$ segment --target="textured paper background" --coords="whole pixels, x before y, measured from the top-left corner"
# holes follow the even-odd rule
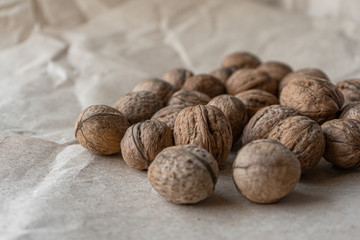
[[[154,192],[147,180],[146,172],[138,172],[127,167],[120,156],[102,157],[90,153],[77,144],[73,136],[74,121],[81,110],[91,104],[112,104],[138,82],[149,77],[161,77],[168,69],[180,66],[187,67],[198,73],[206,73],[218,66],[222,57],[235,50],[247,50],[259,55],[264,60],[278,60],[287,62],[295,69],[305,67],[318,67],[326,71],[334,82],[350,77],[360,77],[360,25],[356,14],[360,11],[357,1],[337,1],[339,6],[319,4],[318,0],[306,1],[308,5],[289,5],[289,1],[159,1],[73,0],[0,0],[0,165],[0,239],[240,239],[358,239],[360,235],[359,171],[338,171],[324,162],[302,179],[294,192],[277,204],[269,205],[252,204],[238,194],[231,180],[231,162],[234,157],[234,152],[224,166],[213,197],[199,204],[191,206],[179,206],[167,202]],[[311,9],[325,12],[329,14],[316,14]]]

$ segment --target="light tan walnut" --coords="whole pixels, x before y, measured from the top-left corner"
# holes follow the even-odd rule
[[[197,104],[205,105],[212,99],[207,95],[203,93],[196,91],[184,90],[180,90],[176,92],[175,92],[168,102],[168,105],[175,105],[192,106],[199,105]]]
[[[135,86],[133,90],[134,92],[143,91],[148,91],[152,92],[158,96],[163,102],[165,105],[174,92],[174,87],[169,83],[157,78],[150,78],[139,83]]]
[[[153,115],[151,119],[156,119],[163,122],[173,131],[174,127],[174,124],[177,116],[180,112],[182,110],[187,106],[181,105],[170,105],[168,106],[163,108],[158,111]]]
[[[173,85],[175,91],[176,91],[182,88],[183,85],[187,78],[188,78],[194,75],[192,71],[182,68],[175,68],[164,74],[163,78],[164,80],[172,85]]]
[[[257,58],[254,54],[246,52],[235,52],[225,57],[222,62],[222,67],[232,67],[234,66],[240,68],[254,68],[258,67],[261,63],[261,62],[258,57]]]
[[[343,94],[346,102],[349,102],[360,101],[360,79],[349,79],[337,83],[336,85]]]
[[[183,89],[187,90],[198,91],[204,93],[210,97],[211,98],[215,97],[224,93],[225,93],[225,87],[221,82],[220,80],[210,75],[204,74],[200,74],[191,77],[186,80],[183,86]]]
[[[356,101],[358,102],[351,102],[345,105],[342,109],[339,116],[340,119],[351,119],[355,120],[360,121],[360,101]]]

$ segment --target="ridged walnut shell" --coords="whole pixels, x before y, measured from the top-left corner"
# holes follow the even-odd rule
[[[285,76],[293,71],[291,67],[288,65],[284,63],[276,61],[269,61],[264,63],[263,63],[256,69],[263,71],[264,71],[269,74],[270,77],[275,80],[279,83]]]
[[[204,93],[210,97],[211,98],[215,97],[224,93],[225,93],[225,88],[223,84],[222,84],[220,80],[210,75],[204,74],[200,74],[191,77],[186,80],[183,86],[183,89],[187,90],[198,91]]]
[[[250,90],[243,92],[238,94],[234,96],[238,98],[246,105],[248,117],[250,119],[256,112],[265,107],[270,105],[279,104],[279,103],[278,99],[274,95],[262,90],[252,89],[254,90]]]
[[[202,105],[206,105],[211,99],[209,96],[203,93],[196,91],[184,90],[180,90],[176,92],[175,92],[168,102],[168,105],[177,105],[190,106],[194,106],[199,104]]]
[[[133,90],[134,92],[143,91],[148,91],[152,92],[158,96],[163,102],[165,105],[174,92],[174,87],[169,83],[157,78],[152,78],[143,81],[139,83],[135,86]]]
[[[152,92],[146,91],[141,91],[137,92],[132,92],[127,94],[122,97],[116,102],[115,107],[126,117],[130,124],[134,124],[151,118],[152,115],[160,109],[162,108],[163,104],[162,100],[158,96]]]
[[[349,79],[337,83],[336,85],[343,94],[346,102],[360,101],[360,79]]]
[[[187,144],[198,145],[211,153],[219,163],[225,162],[230,152],[232,145],[232,130],[229,122],[220,109],[216,107],[207,105],[196,105],[198,106],[188,107],[182,110],[178,115],[175,121],[174,130],[174,137],[175,145],[189,145]]]
[[[298,113],[293,109],[289,107],[280,105],[270,105],[272,106],[265,107],[259,110],[250,120],[245,127],[243,131],[242,138],[242,145],[244,145],[255,140],[260,139],[267,139],[269,134],[274,127],[282,120],[286,119],[288,117],[298,115]]]
[[[307,117],[303,116],[293,116],[285,119],[279,122],[272,130],[268,135],[268,139],[277,140],[294,153],[297,157],[301,165],[302,174],[303,173],[317,165],[321,159],[325,149],[325,142],[324,135],[319,124],[315,121]]]
[[[224,114],[227,119],[228,119],[232,129],[233,140],[233,144],[237,142],[239,139],[241,135],[242,131],[248,120],[246,107],[242,102],[242,101],[235,97],[231,95],[221,95],[212,99],[208,104],[219,108]]]
[[[135,124],[128,128],[121,142],[122,155],[124,160],[129,167],[134,168],[138,170],[143,170],[148,168],[159,152],[166,148],[174,145],[173,140],[172,132],[170,128],[164,123],[160,121],[156,120],[146,120],[146,121]]]
[[[280,104],[288,106],[296,110],[301,114],[309,117],[317,122],[322,123],[328,120],[335,118],[338,112],[344,104],[344,98],[342,94],[337,87],[328,81],[319,80],[316,78],[307,77],[303,77],[291,82],[285,87],[281,93],[280,98]]]
[[[210,74],[211,75],[218,79],[223,83],[221,84],[225,84],[228,79],[233,73],[239,69],[238,67],[220,67],[222,68],[218,68],[212,71]]]
[[[342,109],[339,116],[340,119],[351,119],[355,120],[360,121],[360,101],[356,101],[358,102],[352,102],[345,105]]]
[[[163,79],[167,82],[171,84],[174,88],[175,92],[176,91],[182,88],[183,85],[187,78],[188,78],[194,75],[192,71],[182,68],[175,68],[164,74]]]
[[[300,163],[295,155],[289,150],[277,141],[260,139],[252,142],[240,149],[233,164],[233,179],[238,191],[252,202],[261,203],[274,203],[284,197],[294,189],[299,180],[301,173]]]
[[[234,66],[240,68],[254,68],[258,67],[261,63],[261,62],[258,57],[257,57],[253,54],[246,52],[235,52],[225,57],[222,62],[222,67],[232,67]]]
[[[180,204],[193,204],[201,201],[209,197],[214,191],[219,171],[217,163],[213,156],[202,148],[194,145],[188,145],[184,146],[176,146],[167,148],[160,152],[150,166],[148,172],[148,178],[153,188],[163,197],[172,202]]]
[[[120,142],[124,135],[126,130],[130,125],[129,123],[123,114],[114,108],[104,105],[94,105],[89,107],[82,111],[76,121],[75,128],[75,136],[81,145],[87,149],[95,153],[103,155],[109,155],[117,153],[121,151],[120,146]]]
[[[324,154],[324,158],[329,162],[340,168],[348,169],[352,169],[360,167],[360,125],[358,121],[352,120],[335,119],[325,123],[321,126],[325,136],[326,142],[326,146]]]
[[[272,79],[266,72],[260,70],[254,69],[240,69],[233,73],[230,78],[226,82],[225,86],[228,94],[235,95],[242,92],[253,89],[257,89],[265,91],[275,95],[277,92],[277,84],[276,80]]]
[[[153,115],[151,119],[156,119],[163,122],[173,131],[174,127],[175,120],[180,111],[184,109],[187,106],[181,105],[170,105],[168,106],[163,108],[158,111]]]

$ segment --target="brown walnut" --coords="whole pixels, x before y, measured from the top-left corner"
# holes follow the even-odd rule
[[[220,67],[222,68],[218,68],[212,71],[210,74],[211,75],[218,79],[223,83],[221,84],[225,84],[226,82],[233,73],[239,69],[238,67]]]
[[[120,142],[124,135],[126,130],[130,125],[129,123],[123,114],[114,108],[104,105],[94,105],[89,107],[82,111],[76,121],[75,128],[75,136],[81,145],[87,149],[95,153],[103,155],[107,155],[114,154],[120,152]]]
[[[235,52],[225,57],[222,62],[222,67],[232,67],[234,66],[240,68],[254,68],[258,67],[261,63],[261,61],[254,55],[250,53],[246,52]]]
[[[163,102],[165,105],[174,92],[174,89],[172,85],[160,79],[156,78],[150,78],[139,83],[135,86],[133,90],[134,92],[143,91],[148,91],[152,92],[158,96]]]
[[[164,74],[163,78],[164,80],[172,85],[173,85],[175,91],[176,91],[182,88],[183,85],[187,78],[188,78],[194,75],[192,71],[182,68],[175,68]]]
[[[180,90],[176,92],[175,92],[168,102],[168,105],[175,105],[194,106],[199,104],[203,105],[206,105],[211,99],[209,96],[203,93],[196,91],[184,90]]]
[[[356,101],[358,102],[351,102],[346,104],[342,109],[339,116],[340,119],[351,119],[355,120],[360,121],[360,101]]]
[[[270,61],[263,63],[256,69],[264,71],[269,74],[269,76],[276,81],[278,84],[285,76],[293,71],[291,67],[288,65],[284,63],[276,61]]]
[[[346,102],[360,101],[360,79],[349,79],[337,83],[336,85],[343,94]]]
[[[211,98],[215,97],[224,93],[225,93],[225,88],[221,81],[214,77],[210,75],[204,74],[198,74],[200,75],[195,75],[191,77],[186,80],[183,86],[183,89],[187,90],[198,91],[206,94]]]
[[[175,120],[180,111],[184,109],[187,106],[181,105],[170,105],[168,106],[163,108],[158,111],[153,115],[151,119],[156,119],[163,122],[173,131],[174,127]]]

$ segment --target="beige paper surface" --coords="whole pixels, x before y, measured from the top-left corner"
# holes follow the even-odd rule
[[[81,110],[91,104],[112,104],[121,96],[132,89],[137,82],[150,77],[161,77],[166,70],[175,67],[187,67],[198,73],[206,73],[217,67],[224,55],[237,50],[247,50],[259,55],[263,61],[278,60],[287,62],[295,69],[306,67],[318,67],[324,70],[334,82],[347,78],[360,76],[360,26],[358,22],[342,17],[310,17],[257,1],[198,1],[184,0],[180,1],[52,0],[2,0],[0,4],[0,122],[0,239],[278,239],[358,239],[360,235],[359,171],[338,171],[324,161],[316,168],[303,177],[293,193],[277,204],[267,205],[252,204],[237,193],[231,178],[231,162],[236,153],[231,155],[222,171],[213,196],[197,205],[185,206],[174,205],[161,198],[151,187],[144,171],[140,172],[127,167],[119,155],[107,157],[98,156],[88,152],[77,143],[73,135],[73,124]]]

